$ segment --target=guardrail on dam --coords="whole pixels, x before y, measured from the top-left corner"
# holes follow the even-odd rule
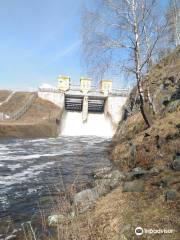
[[[56,89],[39,89],[38,96],[46,100],[48,100],[54,103],[62,109],[69,111],[82,112],[82,121],[87,121],[88,115],[88,113],[104,113],[109,115],[111,119],[113,125],[116,126],[121,118],[122,108],[129,94],[129,90],[125,89],[120,89],[112,90],[112,92],[107,95],[105,95],[96,90],[97,91],[90,91],[86,94],[83,94],[81,91],[77,90],[70,90],[65,92],[59,91]]]
[[[70,77],[65,77],[60,76],[58,79],[59,82],[58,87],[50,88],[51,87],[45,88],[39,88],[38,96],[42,98],[50,101],[54,103],[62,109],[66,110],[67,112],[71,111],[76,112],[82,112],[82,121],[87,121],[88,113],[103,113],[110,116],[113,124],[117,125],[118,122],[121,117],[122,108],[129,94],[129,89],[122,88],[120,89],[112,89],[112,80],[102,80],[99,87],[91,86],[91,79],[87,78],[80,78],[80,85],[70,85]]]
[[[109,96],[110,97],[127,97],[129,93],[129,90],[125,89],[114,89],[109,93],[106,95],[94,88],[87,93],[86,94],[82,92],[78,86],[71,86],[70,90],[67,91],[63,93],[62,92],[57,90],[58,89],[52,89],[48,88],[48,89],[43,88],[39,88],[40,95],[46,95],[46,98],[51,98],[50,101],[52,101],[52,94],[54,93],[54,103],[58,105],[61,103],[59,102],[58,104],[58,97],[56,97],[55,98],[56,94],[62,95],[60,96],[64,95],[63,99],[64,103],[63,106],[66,110],[71,111],[82,111],[83,109],[83,104],[85,95],[86,96],[88,100],[88,112],[104,112],[105,103]]]

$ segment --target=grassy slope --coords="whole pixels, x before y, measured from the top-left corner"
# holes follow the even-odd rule
[[[50,102],[37,98],[33,104],[30,108],[21,118],[16,121],[6,122],[1,122],[0,125],[0,137],[7,137],[28,138],[50,137],[56,137],[58,133],[58,126],[56,123],[56,118],[59,119],[60,117],[61,110],[57,106]],[[29,93],[25,93],[23,94],[27,96],[20,96],[20,99],[23,100],[27,99],[29,97]],[[16,105],[20,106],[20,103]],[[22,100],[21,103],[22,105]]]
[[[0,90],[0,103],[6,100],[9,95],[10,95],[11,91],[7,90]]]
[[[0,107],[0,112],[6,113],[6,114],[18,111],[26,102],[32,94],[33,93],[23,92],[16,92],[9,101],[1,106]]]

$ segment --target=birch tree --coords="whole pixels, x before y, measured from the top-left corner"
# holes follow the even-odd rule
[[[119,71],[127,72],[135,77],[137,85],[137,91],[140,102],[140,110],[145,121],[148,127],[151,125],[148,115],[145,108],[145,100],[143,88],[143,81],[145,73],[152,63],[158,41],[159,41],[164,31],[165,26],[161,12],[157,12],[158,6],[156,0],[94,0],[83,10],[82,25],[82,29],[84,52],[85,59],[88,67],[93,72],[100,72],[101,77],[111,65],[115,64],[119,67]]]
[[[166,16],[168,24],[168,27],[169,41],[176,46],[180,45],[180,2],[179,2],[176,0],[170,0],[169,5]]]

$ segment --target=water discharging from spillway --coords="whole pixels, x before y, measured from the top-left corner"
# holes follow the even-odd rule
[[[73,112],[65,111],[63,114],[61,124],[60,135],[67,136],[86,136],[90,135],[93,136],[111,137],[114,133],[113,127],[110,118],[103,113],[90,113],[89,112],[87,121],[85,122],[82,121],[82,113],[80,112]]]

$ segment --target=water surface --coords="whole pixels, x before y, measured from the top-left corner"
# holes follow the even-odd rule
[[[83,137],[63,137],[56,139],[21,140],[1,140],[0,143],[0,220],[9,217],[16,223],[21,223],[30,220],[32,216],[39,211],[38,204],[40,203],[42,208],[48,211],[52,203],[51,199],[59,194],[65,188],[71,185],[75,179],[78,188],[80,189],[82,185],[92,183],[92,171],[100,167],[109,166],[110,164],[107,151],[110,141],[110,139],[91,136]]]

